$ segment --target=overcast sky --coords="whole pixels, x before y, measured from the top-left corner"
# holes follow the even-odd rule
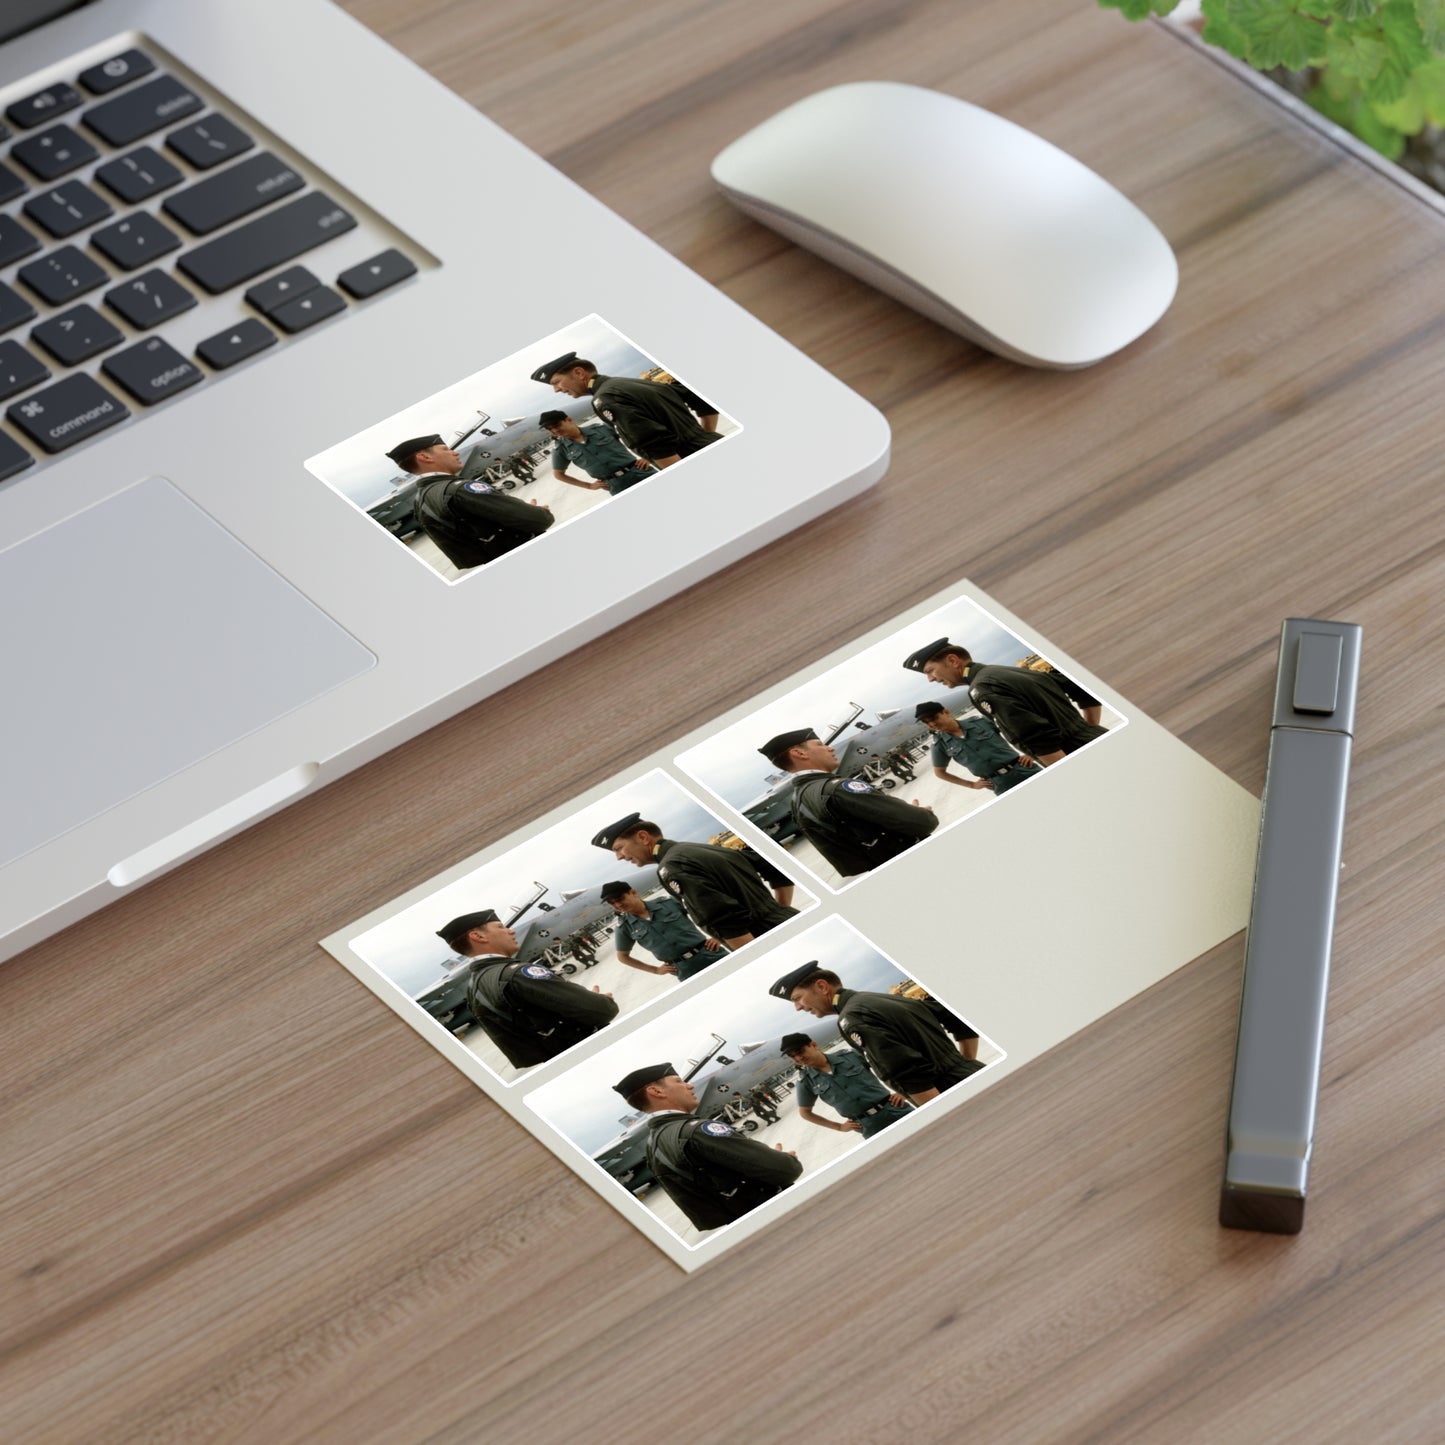
[[[492,908],[503,916],[532,896],[538,883],[548,885],[544,901],[560,906],[563,892],[599,886],[630,866],[620,865],[610,852],[591,846],[590,839],[605,826],[635,811],[664,829],[665,836],[686,841],[704,841],[727,825],[695,802],[667,775],[658,770],[576,812],[572,817],[432,893],[351,941],[354,950],[412,997],[442,979],[454,954],[435,934],[436,929],[462,913]]]
[[[635,1068],[658,1062],[672,1062],[685,1076],[689,1059],[698,1059],[715,1045],[714,1032],[727,1040],[721,1052],[736,1060],[745,1044],[779,1042],[784,1034],[800,1030],[821,1035],[826,1031],[819,1021],[766,992],[775,980],[813,959],[840,975],[846,987],[884,991],[905,975],[835,914],[746,965],[737,973],[714,984],[528,1096],[527,1102],[591,1156],[623,1131],[621,1121],[631,1111],[611,1086]],[[699,1093],[710,1069],[692,1080]]]
[[[490,414],[488,425],[498,430],[501,421],[519,417],[534,418],[559,404],[550,386],[530,380],[531,373],[540,365],[572,350],[595,364],[601,373],[634,376],[659,364],[595,316],[547,336],[430,397],[413,404],[307,461],[308,467],[359,506],[366,508],[390,493],[402,472],[384,453],[404,439],[436,433],[448,439],[479,422],[478,411]]]
[[[1035,650],[967,600],[961,599],[948,604],[716,735],[679,757],[679,764],[690,774],[735,807],[744,808],[767,790],[767,778],[776,771],[756,750],[776,734],[810,726],[823,737],[860,703],[865,709],[858,722],[877,722],[879,710],[906,708],[910,715],[918,702],[929,699],[944,700],[946,690],[902,666],[904,658],[942,635],[968,650],[977,662],[1012,665]]]

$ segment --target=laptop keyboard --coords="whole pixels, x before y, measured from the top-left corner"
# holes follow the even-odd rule
[[[335,200],[304,166],[239,111],[207,101],[200,86],[140,48],[125,48],[67,78],[21,89],[0,116],[0,402],[0,483],[124,422],[365,303],[418,272],[416,262],[395,244],[371,250],[388,237],[383,223]],[[199,306],[208,324],[196,327]]]

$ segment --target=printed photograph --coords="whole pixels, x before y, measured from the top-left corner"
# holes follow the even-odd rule
[[[352,949],[437,1028],[451,1033],[502,1082],[508,1084],[659,997],[705,985],[703,975],[817,901],[669,777],[658,770],[642,777],[404,908],[351,941]]]
[[[1045,774],[1126,724],[1123,719],[971,600],[960,598],[876,644],[680,755],[676,763],[703,787],[789,850],[799,865],[836,892],[915,846],[1026,785],[1041,785]]]
[[[519,547],[532,543],[588,512],[667,483],[671,469],[741,430],[737,422],[595,314],[538,341],[312,457],[305,466],[450,583],[461,580]]]
[[[887,1130],[916,1128],[934,1102],[1006,1056],[968,1021],[836,915],[765,950],[741,969],[530,1093],[525,1103],[632,1200],[693,1249],[758,1208],[781,1210],[792,1187],[861,1150]]]

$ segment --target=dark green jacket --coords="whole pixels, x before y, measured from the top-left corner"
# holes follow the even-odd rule
[[[891,1089],[912,1095],[933,1089],[946,1090],[983,1067],[980,1061],[964,1059],[926,1002],[885,993],[840,988],[836,996],[840,1029],[845,1040],[862,1054],[874,1074]]]
[[[778,885],[791,881],[750,849],[732,849],[714,845],[661,839],[657,849],[660,881],[673,896],[681,900],[694,921],[705,933],[724,940],[746,934],[760,935],[798,913],[795,908],[779,904],[763,881],[763,873]]]
[[[831,865],[845,878],[868,871],[900,854],[935,830],[939,821],[932,811],[892,797],[857,778],[841,778],[823,771],[800,774],[793,783],[791,806],[794,822]]]
[[[647,1163],[665,1190],[698,1229],[711,1229],[734,1221],[792,1184],[801,1175],[803,1166],[793,1155],[738,1135],[721,1120],[703,1120],[676,1111],[649,1118],[646,1151]]]
[[[718,434],[702,428],[690,408],[668,383],[629,378],[598,375],[591,382],[594,413],[616,430],[624,444],[635,453],[651,460],[675,455],[686,457],[721,439]]]

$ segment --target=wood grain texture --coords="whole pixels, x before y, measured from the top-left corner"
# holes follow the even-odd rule
[[[893,470],[873,492],[573,656],[565,666],[580,716],[544,706],[554,681],[528,680],[119,903],[1,970],[0,1432],[7,1440],[780,1441],[817,1431],[846,1441],[1419,1441],[1445,1437],[1439,1370],[1442,1264],[1442,807],[1432,779],[1441,756],[1442,511],[1440,398],[1445,392],[1445,221],[1169,38],[1073,0],[812,0],[731,6],[607,0],[569,10],[509,0],[347,0],[350,11],[880,406],[895,428]],[[1221,1232],[1214,1221],[1243,940],[1219,948],[693,1277],[684,1275],[325,955],[314,940],[860,632],[966,574],[1250,789],[1260,789],[1278,622],[1286,613],[1345,617],[1365,625],[1365,665],[1309,1222],[1294,1240]],[[841,80],[883,77],[936,86],[996,110],[1064,146],[1142,204],[1179,251],[1180,296],[1161,326],[1121,356],[1082,373],[1031,373],[984,354],[751,223],[713,194],[705,165],[721,145],[796,96]],[[617,662],[642,647],[669,657],[668,684],[639,704]]]

